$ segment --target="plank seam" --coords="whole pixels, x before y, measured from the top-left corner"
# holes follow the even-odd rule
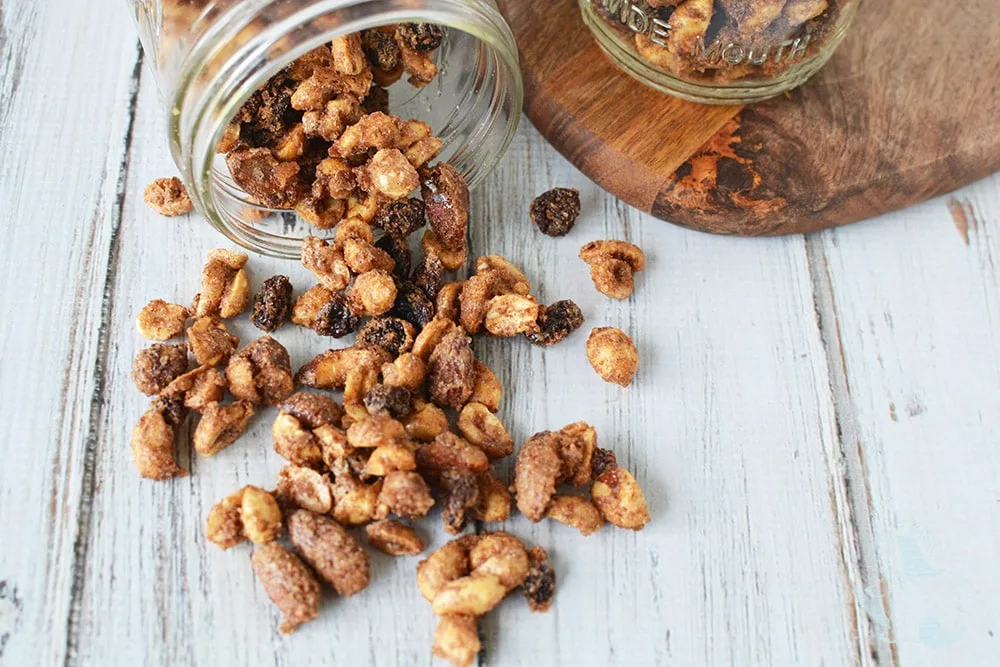
[[[136,57],[130,79],[127,119],[117,177],[114,207],[112,212],[108,264],[104,276],[97,347],[93,371],[94,387],[89,410],[89,426],[84,445],[80,502],[71,568],[71,590],[68,616],[64,667],[76,664],[81,606],[89,550],[93,513],[92,506],[96,485],[95,474],[100,420],[104,411],[104,390],[107,380],[107,363],[110,353],[110,331],[112,307],[112,290],[120,261],[121,229],[141,77],[144,57],[141,44],[136,40]]]

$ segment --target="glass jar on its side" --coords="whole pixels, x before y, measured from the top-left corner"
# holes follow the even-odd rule
[[[801,85],[827,62],[843,39],[855,15],[860,0],[579,0],[583,18],[603,49],[619,67],[638,80],[661,91],[696,102],[722,104],[750,103],[771,97]]]
[[[191,198],[213,226],[236,243],[256,252],[298,259],[303,237],[316,232],[289,212],[270,216],[234,183],[223,158],[215,152],[232,118],[251,95],[297,58],[339,36],[390,24],[427,22],[445,27],[445,38],[435,57],[439,72],[430,85],[415,89],[402,80],[389,87],[390,109],[395,116],[425,120],[445,143],[439,159],[453,164],[473,187],[498,163],[512,139],[521,115],[523,92],[513,34],[490,0],[128,0],[137,21],[143,46],[169,110],[169,133],[173,158],[188,185]]]

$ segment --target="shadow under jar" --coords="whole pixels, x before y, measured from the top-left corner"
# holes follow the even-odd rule
[[[802,84],[828,61],[848,30],[861,0],[579,0],[583,18],[604,51],[622,70],[651,87],[691,101],[714,104],[750,103],[772,97]]]
[[[169,130],[172,155],[196,205],[214,227],[238,245],[268,255],[298,259],[303,238],[309,235],[330,236],[334,230],[318,231],[287,210],[266,209],[236,185],[218,148],[233,118],[249,98],[300,57],[338,37],[379,27],[407,23],[432,23],[444,28],[444,37],[433,56],[439,74],[427,85],[415,88],[404,78],[388,86],[390,113],[401,118],[426,121],[444,144],[437,160],[451,162],[473,188],[496,166],[513,138],[521,113],[523,91],[513,36],[491,0],[128,0],[137,22],[148,65],[152,67],[169,112]]]

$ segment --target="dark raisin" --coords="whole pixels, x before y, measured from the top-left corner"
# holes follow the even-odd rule
[[[360,318],[351,310],[342,294],[335,294],[331,300],[318,311],[313,328],[318,334],[340,338],[346,336],[356,331],[360,325]]]
[[[237,114],[235,120],[241,124],[240,138],[254,148],[272,146],[291,126],[301,114],[291,107],[291,98],[297,85],[283,71],[271,79],[265,86],[254,93]]]
[[[250,320],[258,328],[267,332],[273,332],[288,320],[291,311],[292,299],[292,286],[287,276],[281,275],[276,275],[265,280],[261,288],[255,295]]]
[[[440,26],[430,23],[404,23],[397,26],[398,33],[406,45],[413,49],[420,51],[433,51],[441,46],[444,36],[444,29]]]
[[[531,204],[530,213],[531,219],[541,232],[552,237],[564,236],[572,229],[581,210],[581,205],[578,190],[569,188],[554,188],[537,197]]]
[[[401,318],[389,316],[377,316],[368,321],[358,334],[358,343],[380,346],[386,350],[394,357],[410,350],[413,344],[416,331],[414,325]]]
[[[476,507],[479,501],[479,489],[475,475],[469,471],[453,469],[444,471],[441,475],[440,482],[446,494],[442,515],[446,531],[452,534],[458,534],[465,527],[467,516],[467,511]]]
[[[388,115],[390,113],[389,98],[389,91],[385,88],[373,84],[368,93],[362,102],[362,106],[366,113],[371,114],[371,113],[380,112]]]
[[[394,305],[388,314],[405,320],[415,325],[419,330],[433,319],[435,312],[434,304],[421,289],[410,282],[404,281],[397,284],[397,297]]]
[[[572,300],[561,300],[549,306],[541,308],[538,317],[539,330],[524,334],[533,344],[541,346],[549,346],[560,342],[583,324],[584,318],[580,309]]]
[[[525,597],[532,611],[547,611],[550,606],[555,593],[556,583],[555,571],[546,562],[534,563],[529,569],[528,574],[522,586]]]
[[[157,394],[173,380],[188,371],[189,365],[186,344],[171,345],[158,343],[139,352],[133,360],[132,371],[132,378],[137,388],[143,393],[150,396]]]
[[[361,35],[363,50],[370,65],[385,71],[394,70],[400,63],[401,54],[392,32],[384,31],[377,28],[363,31]]]
[[[373,221],[374,226],[382,229],[388,233],[404,238],[425,225],[425,207],[424,202],[418,199],[412,198],[388,203],[379,209]]]
[[[410,392],[404,388],[391,385],[377,384],[367,393],[364,399],[365,407],[371,415],[387,415],[397,419],[403,418],[410,413],[412,405]]]
[[[602,475],[604,472],[617,467],[616,457],[612,451],[607,449],[596,448],[592,456],[591,467],[592,475],[595,479]]]
[[[422,261],[415,270],[412,279],[413,284],[422,289],[427,296],[432,300],[436,299],[437,295],[441,288],[444,282],[444,267],[442,261],[435,255],[429,254],[424,256]]]
[[[151,402],[152,408],[160,412],[167,423],[176,428],[182,424],[188,413],[188,409],[184,406],[184,398],[183,394],[174,394],[170,395],[160,394]]]
[[[386,233],[374,245],[385,252],[394,260],[394,267],[392,273],[394,277],[400,280],[405,280],[410,272],[412,257],[409,246],[405,239],[396,235]]]

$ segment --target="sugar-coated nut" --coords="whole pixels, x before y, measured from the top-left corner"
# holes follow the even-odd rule
[[[157,343],[148,348],[141,350],[133,360],[131,376],[138,390],[147,395],[154,395],[160,392],[178,377],[187,372],[189,364],[186,344],[170,345]]]
[[[460,432],[467,441],[478,447],[491,459],[505,458],[514,452],[514,443],[507,430],[499,419],[484,404],[469,402],[462,408],[457,425]]]
[[[488,367],[477,359],[475,363],[475,378],[473,391],[469,399],[470,403],[479,403],[483,405],[491,412],[496,413],[499,409],[503,391],[499,379]]]
[[[176,378],[161,391],[162,395],[172,397],[180,397],[185,408],[200,412],[204,411],[209,404],[222,401],[226,385],[224,375],[216,368],[209,366],[201,366]]]
[[[253,325],[262,330],[272,333],[287,321],[291,312],[291,300],[293,288],[287,276],[277,275],[267,279],[254,297],[250,319]]]
[[[582,312],[577,304],[571,300],[560,300],[549,306],[539,306],[538,329],[525,334],[531,343],[540,346],[549,346],[561,342],[585,322]]]
[[[445,472],[451,470],[463,470],[473,472],[483,472],[489,469],[489,460],[484,452],[459,436],[447,431],[443,431],[432,441],[418,448],[416,452],[416,458],[419,470],[430,481],[435,481]]]
[[[523,296],[530,294],[530,284],[523,271],[507,259],[500,255],[488,255],[479,257],[476,262],[476,274],[487,278],[492,287],[492,291],[495,295],[506,294],[518,294]]]
[[[159,410],[151,409],[142,416],[132,433],[131,446],[136,467],[142,477],[159,480],[186,475],[188,471],[177,465],[174,459],[174,429]]]
[[[579,191],[572,188],[560,188],[552,189],[538,196],[532,203],[530,209],[530,216],[532,221],[542,233],[554,237],[564,236],[572,229],[581,210]]]
[[[296,384],[319,389],[342,389],[347,381],[349,372],[356,369],[380,369],[381,365],[392,360],[389,352],[380,347],[357,344],[348,348],[329,350],[320,354],[301,368],[295,378]]]
[[[575,528],[584,536],[590,535],[600,529],[604,522],[604,518],[595,504],[586,498],[580,496],[557,494],[552,498],[546,513],[546,517]]]
[[[332,471],[338,470],[357,451],[348,444],[345,431],[331,424],[327,424],[317,428],[312,432],[319,444],[323,464]]]
[[[403,425],[398,421],[392,418],[380,415],[371,417],[351,425],[347,430],[347,440],[352,447],[362,449],[375,449],[383,446],[407,443],[409,439]]]
[[[229,333],[224,323],[212,316],[197,319],[187,330],[188,344],[192,353],[199,365],[206,366],[214,366],[226,363],[239,344],[239,338]]]
[[[431,53],[410,48],[405,42],[401,41],[397,32],[397,44],[400,49],[401,59],[404,71],[409,75],[407,80],[410,85],[416,88],[420,88],[429,84],[437,76],[438,70]]]
[[[289,465],[282,469],[278,474],[275,493],[280,505],[284,507],[295,507],[322,514],[328,514],[333,508],[333,499],[329,480],[324,474],[304,466]]]
[[[469,559],[472,575],[495,575],[508,592],[523,584],[528,572],[529,564],[529,557],[522,540],[505,532],[483,533],[479,540],[469,549]]]
[[[253,569],[265,592],[284,617],[279,630],[285,635],[293,632],[302,624],[317,618],[319,611],[320,587],[309,567],[291,552],[272,542],[256,549],[251,558]]]
[[[518,455],[515,469],[514,488],[518,508],[530,521],[537,522],[543,518],[562,476],[563,464],[559,455],[559,434],[546,431],[533,435],[522,447]]]
[[[452,407],[457,408],[465,404],[471,395],[475,384],[475,359],[471,345],[471,339],[461,330],[454,330],[444,336],[431,352],[428,363],[427,389],[430,400],[440,407]]]
[[[594,369],[606,382],[613,383],[626,387],[630,385],[638,369],[639,359],[637,350],[631,339],[621,330],[611,327],[602,327],[593,329],[586,344],[586,349],[589,362]]]
[[[404,518],[418,518],[426,515],[434,504],[434,499],[427,484],[419,473],[409,471],[394,471],[387,474],[383,482],[378,498],[379,505],[384,507],[386,513],[391,513]]]
[[[539,306],[532,297],[513,294],[507,294],[495,297],[488,302],[484,323],[487,331],[493,335],[503,337],[512,337],[522,333],[529,333],[538,330],[537,322],[539,311]]]
[[[222,405],[216,402],[208,404],[204,410],[192,437],[195,450],[202,456],[209,457],[214,455],[236,441],[244,431],[254,413],[253,404],[248,401],[240,401],[226,405]]]
[[[301,166],[295,161],[279,161],[269,148],[247,148],[232,151],[226,155],[226,162],[234,182],[248,194],[254,202],[268,208],[291,209],[301,197],[302,187],[300,180]]]
[[[348,302],[356,313],[373,316],[385,313],[392,309],[397,297],[397,288],[391,274],[385,271],[373,270],[358,276],[347,293]]]
[[[369,556],[354,537],[335,521],[329,517],[304,510],[296,510],[288,518],[288,531],[290,540],[305,561],[311,565],[320,577],[331,585],[339,595],[349,597],[365,589],[369,585],[371,573]]]
[[[363,525],[373,520],[376,516],[380,501],[380,496],[384,482],[380,480],[372,484],[366,484],[350,473],[338,473],[333,484],[334,502],[334,509],[333,516],[336,521],[345,526]]]
[[[141,335],[149,340],[164,341],[179,335],[183,332],[185,323],[188,316],[188,310],[182,306],[168,303],[158,299],[150,302],[141,310],[137,317],[137,327]]]
[[[340,223],[336,229],[333,243],[335,248],[342,251],[348,240],[352,239],[364,242],[370,244],[374,244],[374,234],[371,225],[367,222],[358,218],[350,218]]]
[[[432,228],[426,230],[421,239],[421,248],[425,255],[433,255],[439,258],[446,270],[459,270],[464,266],[468,256],[468,247],[467,243],[463,243],[454,248],[449,248],[444,245]]]
[[[331,156],[338,156],[346,158],[362,155],[372,149],[378,150],[394,147],[398,139],[400,128],[400,120],[386,113],[376,112],[365,115],[356,123],[345,129],[341,135],[334,143],[330,150]]]
[[[426,363],[429,360],[433,351],[437,346],[445,337],[453,332],[458,330],[456,324],[450,320],[435,317],[422,329],[415,339],[412,348],[413,353]]]
[[[281,411],[272,426],[272,435],[275,452],[293,464],[314,467],[321,465],[323,461],[320,445],[313,433],[305,429],[298,419]]]
[[[144,201],[160,215],[170,217],[184,215],[193,211],[193,204],[184,185],[180,179],[175,177],[157,179],[148,185],[144,191]]]
[[[417,467],[413,452],[409,447],[399,444],[391,444],[378,447],[372,451],[365,468],[365,474],[370,476],[383,477],[393,471],[413,471]]]
[[[244,267],[249,258],[246,253],[221,249],[217,249],[209,252],[208,261],[203,268],[201,290],[196,298],[193,309],[195,317],[217,316],[224,319],[233,317],[245,311],[250,299],[250,283]]]
[[[459,321],[468,333],[475,334],[480,332],[484,323],[490,300],[494,295],[490,279],[487,275],[477,274],[466,280],[459,298],[460,306]]]
[[[608,297],[621,300],[628,299],[634,291],[634,276],[632,268],[627,262],[611,257],[597,257],[590,264],[591,278],[598,292]]]
[[[639,272],[645,269],[645,256],[642,250],[636,245],[621,240],[597,240],[584,244],[579,253],[579,257],[589,264],[600,258],[612,258],[626,262],[631,268],[633,272]]]
[[[468,615],[451,614],[440,617],[434,636],[433,653],[436,657],[450,661],[453,667],[470,667],[481,648],[481,644],[478,634],[476,617]]]
[[[358,342],[367,345],[377,345],[385,349],[394,357],[410,351],[413,347],[416,330],[413,324],[403,319],[390,316],[379,316],[373,318],[361,328],[358,334]]]
[[[246,486],[243,490],[240,506],[240,519],[244,535],[255,544],[265,544],[278,538],[282,531],[282,516],[280,508],[273,495],[269,492],[254,486]]]
[[[427,371],[426,365],[420,357],[415,354],[407,352],[402,354],[392,362],[383,364],[381,370],[384,384],[404,388],[410,392],[411,396],[419,391],[423,384]]]
[[[242,350],[231,357],[226,370],[226,375],[231,393],[238,398],[255,403],[265,402],[271,405],[277,405],[291,394],[294,388],[288,352],[280,342],[269,336],[264,336],[249,344]]]
[[[448,418],[442,409],[432,403],[425,403],[421,404],[414,404],[412,412],[403,421],[407,434],[413,439],[419,442],[431,442],[439,435],[447,431],[449,427]]]
[[[391,272],[394,267],[394,260],[384,251],[363,240],[352,238],[347,238],[343,245],[344,260],[354,273],[359,274],[374,270],[378,270]]]
[[[449,542],[430,554],[428,558],[419,562],[417,566],[417,583],[422,595],[428,602],[432,602],[446,584],[470,573],[469,550],[471,545],[478,540],[478,536],[467,536]]]
[[[512,503],[512,497],[507,485],[495,477],[492,471],[477,473],[477,481],[479,489],[479,503],[471,513],[473,518],[488,523],[495,523],[507,521],[509,517]]]
[[[591,492],[593,501],[605,519],[617,526],[628,529],[640,530],[651,520],[647,503],[639,484],[631,473],[617,465],[612,465],[596,477]]]
[[[211,509],[206,519],[205,535],[208,540],[225,550],[230,548],[242,542],[245,538],[240,511],[244,492],[246,487],[244,487],[216,503]]]
[[[291,319],[294,324],[308,328],[313,328],[315,324],[318,313],[333,297],[335,293],[320,285],[315,285],[304,293],[296,300],[292,310],[292,315]]]
[[[366,169],[366,175],[375,191],[386,198],[392,200],[399,200],[404,199],[420,185],[420,180],[416,170],[401,151],[395,148],[379,150],[370,160]]]
[[[341,291],[349,285],[351,273],[342,253],[339,249],[316,237],[309,236],[304,239],[302,249],[302,263],[304,267],[310,270],[323,287],[333,292]]]
[[[366,528],[366,533],[370,544],[381,551],[392,556],[416,555],[422,552],[424,548],[423,542],[412,527],[407,526],[393,519],[383,519],[370,524]]]
[[[528,574],[522,586],[523,592],[530,609],[534,612],[546,612],[550,607],[556,590],[556,577],[554,571],[547,561],[547,554],[542,547],[536,546],[528,552],[530,564]]]
[[[444,145],[443,139],[437,137],[427,137],[418,140],[404,150],[404,155],[408,162],[414,167],[419,169],[425,165],[431,160],[439,155]]]
[[[560,439],[560,457],[563,462],[563,476],[567,484],[579,487],[589,484],[592,478],[591,472],[593,456],[597,448],[597,437],[595,429],[584,421],[569,424],[559,431],[567,439]]]
[[[368,65],[362,48],[361,37],[360,33],[353,33],[335,38],[331,44],[331,48],[333,56],[333,66],[339,72],[351,75],[359,75]]]
[[[461,614],[475,616],[482,616],[494,608],[506,595],[507,589],[496,575],[488,574],[474,574],[456,579],[444,584],[432,601],[432,608],[435,614],[441,615],[452,614]]]
[[[435,305],[437,317],[443,318],[457,323],[460,312],[460,296],[464,285],[464,281],[454,281],[442,285],[437,294],[435,301]]]
[[[366,192],[359,187],[347,198],[348,206],[346,214],[347,218],[347,222],[358,221],[369,225],[374,218],[384,197],[376,192]],[[340,247],[339,241],[335,238],[335,244]]]
[[[282,161],[292,161],[301,158],[305,152],[306,144],[306,135],[302,124],[298,123],[282,136],[277,139],[274,149],[275,157]]]
[[[314,392],[298,391],[287,398],[279,405],[281,412],[291,415],[307,428],[314,429],[326,424],[335,424],[339,422],[343,411],[337,403],[328,397]]]

